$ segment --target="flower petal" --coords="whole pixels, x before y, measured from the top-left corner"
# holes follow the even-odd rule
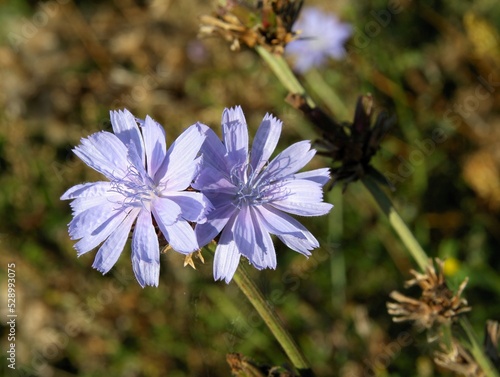
[[[201,152],[203,156],[202,163],[204,169],[208,166],[215,168],[228,173],[226,166],[227,161],[225,160],[226,148],[222,142],[212,129],[207,129],[205,135],[206,135],[206,139],[201,148]]]
[[[113,214],[100,225],[82,237],[74,246],[77,252],[77,256],[80,256],[96,247],[109,237],[110,234],[115,231],[118,227],[128,215],[129,212],[125,211],[118,211]]]
[[[81,139],[81,144],[73,149],[74,153],[84,162],[90,167],[102,174],[111,180],[116,176],[122,176],[126,173],[128,164],[127,161],[127,149],[117,136],[108,132],[103,131],[91,135],[87,138]]]
[[[283,199],[270,202],[269,204],[278,209],[283,211],[302,216],[318,216],[326,214],[330,211],[333,205],[329,203],[323,202],[323,191],[321,186],[317,183],[313,181],[304,179],[294,179],[283,182],[279,189],[288,193]]]
[[[104,196],[111,188],[111,183],[106,181],[99,181],[97,182],[88,183],[80,184],[76,185],[67,190],[60,198],[62,200],[66,200],[73,199],[81,197],[95,197]]]
[[[223,231],[215,252],[213,268],[214,276],[214,280],[224,280],[227,284],[230,282],[236,271],[240,260],[240,254],[234,240],[232,230],[231,231],[234,219],[231,219],[230,223]]]
[[[251,158],[251,165],[253,168],[254,172],[259,172],[262,168],[269,160],[276,147],[281,133],[282,125],[281,121],[269,114],[266,114],[256,134],[252,145]]]
[[[207,127],[200,123],[191,126],[183,132],[169,148],[165,159],[163,163],[156,173],[155,180],[163,183],[167,183],[170,191],[184,190],[190,185],[197,171],[200,160],[196,158],[205,139],[205,134]]]
[[[130,143],[128,146],[128,153],[127,155],[129,163],[135,168],[135,172],[130,169],[128,170],[139,175],[140,181],[144,183],[148,182],[153,185],[153,181],[147,172],[145,167],[144,160],[140,156],[134,143]],[[131,177],[126,180],[131,181]]]
[[[276,235],[285,245],[291,249],[300,253],[306,256],[311,256],[310,250],[314,249],[319,247],[319,243],[315,237],[311,233],[306,230],[309,236],[306,239],[301,237],[296,237],[293,235]]]
[[[275,181],[286,177],[296,172],[305,166],[312,158],[316,152],[314,149],[310,149],[311,145],[310,141],[302,141],[294,144],[287,148],[272,160],[266,168],[262,171],[260,179],[263,180]]]
[[[301,228],[297,228],[298,221],[294,219],[290,216],[268,205],[263,205],[256,208],[256,212],[258,217],[258,221],[260,221],[265,229],[272,234],[276,235],[287,234],[291,234],[297,237],[301,237],[302,233]]]
[[[194,192],[173,192],[165,195],[164,197],[171,200],[177,204],[181,209],[180,216],[184,219],[188,221],[197,222],[203,222],[206,218],[206,212],[212,208],[211,204],[206,197],[202,193]]]
[[[258,269],[267,268],[276,268],[276,257],[274,247],[268,232],[262,228],[252,207],[243,207],[236,217],[233,228],[233,234],[236,245],[240,254],[246,256],[253,265]]]
[[[160,260],[160,254],[158,238],[154,227],[152,223],[151,212],[142,210],[139,214],[133,235],[132,244],[132,265],[137,280],[142,287],[148,285],[157,287],[159,282]]]
[[[237,190],[233,183],[230,180],[224,172],[211,166],[203,166],[203,162],[200,171],[192,185],[192,187],[198,190],[206,192],[207,191],[214,191],[234,194]]]
[[[105,196],[85,197],[80,197],[73,200],[70,204],[74,216],[90,208],[108,203],[108,202],[114,204],[114,209],[122,209],[123,195],[115,192],[108,192]]]
[[[110,117],[114,134],[121,140],[124,145],[134,144],[143,162],[144,160],[144,142],[141,135],[140,131],[135,118],[127,109],[115,111],[110,111]]]
[[[238,267],[240,259],[240,255],[233,240],[227,245],[218,245],[215,253],[213,269],[214,277],[214,281],[221,280],[225,280],[226,283],[229,284],[233,277]]]
[[[146,156],[147,166],[147,171],[150,177],[154,177],[156,172],[163,162],[166,154],[166,139],[165,132],[162,126],[156,122],[150,117],[147,115],[142,130],[144,138]]]
[[[203,247],[215,238],[219,234],[235,211],[235,207],[230,203],[223,205],[214,207],[215,209],[208,213],[206,222],[202,224],[198,223],[195,228],[195,231],[199,247]]]
[[[256,242],[255,235],[255,226],[253,216],[248,206],[244,206],[237,212],[232,230],[234,239],[237,247],[240,253],[244,255],[251,261],[252,261],[254,246]]]
[[[69,224],[69,234],[71,239],[75,240],[89,235],[106,222],[116,215],[116,212],[123,212],[120,210],[116,210],[115,204],[108,201],[104,198],[105,200],[98,204],[76,214]]]
[[[103,244],[97,253],[92,267],[105,274],[111,269],[118,259],[128,238],[132,224],[136,219],[140,209],[133,209],[128,215]]]
[[[174,224],[165,226],[158,221],[158,225],[169,244],[172,248],[178,252],[185,254],[191,253],[199,248],[194,231],[190,224],[186,221],[180,221],[174,222]]]
[[[160,222],[164,226],[168,226],[173,224],[180,219],[182,210],[178,204],[172,200],[168,198],[160,197],[156,197],[153,201],[151,206],[153,214],[158,224],[160,225]]]
[[[257,247],[254,253],[254,257],[253,261],[256,268],[260,269],[267,268],[276,269],[277,263],[276,254],[273,242],[269,233],[264,227],[260,226],[255,226],[256,239],[257,243],[256,244]]]
[[[227,151],[227,157],[231,163],[231,166],[246,163],[248,155],[248,133],[247,124],[242,110],[240,106],[236,106],[235,108],[225,109],[222,116],[222,125],[224,144]]]
[[[162,180],[161,184],[168,188],[168,191],[182,191],[189,187],[193,182],[197,175],[200,169],[201,156],[193,161],[189,161],[184,164],[183,165],[181,161],[177,161],[173,166],[172,170],[176,170],[175,174],[169,174]]]
[[[333,205],[329,203],[323,202],[310,203],[297,201],[287,200],[280,201],[276,201],[269,204],[282,211],[301,216],[318,216],[327,214],[333,207]]]
[[[298,179],[305,179],[310,180],[319,184],[323,186],[325,184],[330,180],[330,168],[322,168],[318,169],[305,172],[302,172],[295,174],[295,178]]]
[[[264,205],[256,208],[259,215],[259,220],[270,233],[277,235],[279,239],[292,249],[306,255],[310,255],[309,250],[310,250],[319,246],[319,244],[315,237],[299,222],[290,216],[268,205]]]

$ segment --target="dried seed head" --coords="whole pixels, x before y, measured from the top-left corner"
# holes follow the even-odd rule
[[[463,346],[454,339],[452,339],[451,345],[448,350],[445,345],[441,344],[441,351],[435,351],[434,358],[435,363],[445,369],[466,377],[484,377],[485,374],[474,359]]]
[[[454,294],[447,286],[443,272],[444,262],[436,258],[437,270],[430,261],[424,274],[413,270],[410,271],[414,278],[406,282],[405,287],[417,285],[422,289],[422,293],[419,299],[410,298],[398,292],[394,291],[389,296],[397,302],[387,302],[388,313],[392,315],[394,322],[413,321],[419,329],[430,329],[437,325],[450,323],[460,314],[471,310],[471,308],[467,306],[467,302],[461,295],[468,281],[467,277],[460,285],[458,291]]]
[[[257,2],[256,6],[238,1],[227,1],[224,6],[220,6],[214,15],[207,15],[200,17],[199,37],[216,36],[220,37],[231,43],[231,50],[239,50],[242,44],[252,48],[259,44],[274,53],[282,54],[286,45],[297,37],[296,33],[292,32],[292,27],[299,14],[303,0],[268,0]]]
[[[298,377],[297,375],[285,367],[277,366],[260,365],[253,360],[239,353],[231,353],[226,355],[226,360],[231,369],[231,375],[237,377],[268,377],[272,376],[277,377]]]
[[[498,321],[488,320],[486,323],[484,345],[485,353],[497,369],[500,370],[500,355],[498,351],[498,343],[500,336],[500,325]]]

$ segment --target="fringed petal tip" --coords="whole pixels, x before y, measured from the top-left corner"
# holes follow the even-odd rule
[[[222,124],[224,124],[237,121],[246,126],[246,119],[244,115],[243,111],[240,105],[230,108],[225,108],[223,112],[222,119]]]
[[[147,286],[158,287],[159,283],[160,263],[156,262],[147,262],[143,260],[133,259],[132,263],[135,276],[140,286],[144,288]]]

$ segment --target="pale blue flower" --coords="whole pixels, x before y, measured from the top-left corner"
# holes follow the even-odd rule
[[[344,57],[346,53],[344,44],[351,35],[353,29],[349,24],[340,22],[338,18],[333,14],[327,13],[315,7],[308,7],[303,9],[299,18],[295,24],[293,30],[301,32],[299,39],[293,41],[288,44],[285,50],[287,54],[292,56],[294,63],[294,69],[298,72],[303,73],[314,67],[319,67],[325,64],[329,58],[340,59]]]
[[[249,151],[247,125],[241,107],[224,110],[222,118],[223,141],[221,141],[212,130],[207,131],[207,138],[202,148],[203,158],[200,173],[193,184],[194,188],[206,195],[215,208],[207,214],[207,221],[203,224],[197,224],[195,231],[201,247],[208,243],[222,231],[215,253],[214,264],[214,279],[220,280],[224,279],[227,283],[231,280],[237,268],[241,255],[245,256],[257,269],[276,268],[276,254],[270,234],[275,235],[290,248],[307,256],[310,250],[319,246],[318,241],[304,226],[285,212],[302,216],[315,216],[327,214],[333,206],[322,201],[323,197],[322,187],[329,179],[329,168],[298,173],[312,158],[316,154],[308,140],[293,144],[270,161],[271,155],[275,149],[281,132],[282,122],[267,113],[256,134],[251,151]]]
[[[188,221],[195,222],[204,220],[209,203],[201,193],[184,191],[189,187],[197,172],[200,159],[199,150],[205,139],[206,126],[199,124],[193,125],[183,132],[167,151],[164,129],[148,115],[144,121],[135,119],[128,110],[110,112],[113,132],[99,132],[81,140],[81,144],[74,149],[75,154],[89,166],[105,176],[109,181],[80,184],[71,188],[62,195],[61,199],[74,199],[71,204],[74,218],[69,224],[69,234],[72,239],[80,239],[74,246],[79,256],[102,244],[92,266],[103,273],[107,273],[117,261],[129,236],[130,230],[135,222],[132,239],[132,264],[135,275],[141,286],[158,286],[160,263],[159,242],[153,219],[172,248],[177,251],[186,254],[199,248],[194,231]]]

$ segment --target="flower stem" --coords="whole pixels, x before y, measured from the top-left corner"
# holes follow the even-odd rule
[[[344,120],[349,118],[349,111],[342,100],[340,96],[333,87],[328,84],[322,77],[320,73],[315,69],[311,69],[303,76],[308,88],[315,92],[317,97],[321,99],[324,104],[332,114],[336,114],[336,118],[339,120]]]
[[[388,218],[390,224],[399,236],[411,255],[422,271],[424,271],[429,262],[429,258],[405,223],[397,212],[389,198],[374,180],[368,176],[364,176],[361,180],[373,197],[382,211]]]
[[[470,350],[474,358],[481,368],[487,377],[498,377],[499,375],[496,369],[494,368],[489,359],[485,354],[483,348],[480,344],[472,327],[470,323],[466,317],[462,317],[460,320],[460,324],[466,333],[470,343]]]
[[[288,64],[281,55],[273,54],[261,46],[256,46],[255,49],[263,59],[266,62],[285,88],[291,93],[301,95],[306,101],[309,106],[313,108],[316,106],[312,98],[308,96],[304,88],[298,80],[294,73],[291,70]]]
[[[308,362],[289,333],[284,327],[283,323],[272,308],[265,299],[262,293],[249,276],[244,266],[240,264],[233,278],[240,289],[248,299],[271,331],[282,347],[292,363],[303,376],[313,376],[312,370]]]

